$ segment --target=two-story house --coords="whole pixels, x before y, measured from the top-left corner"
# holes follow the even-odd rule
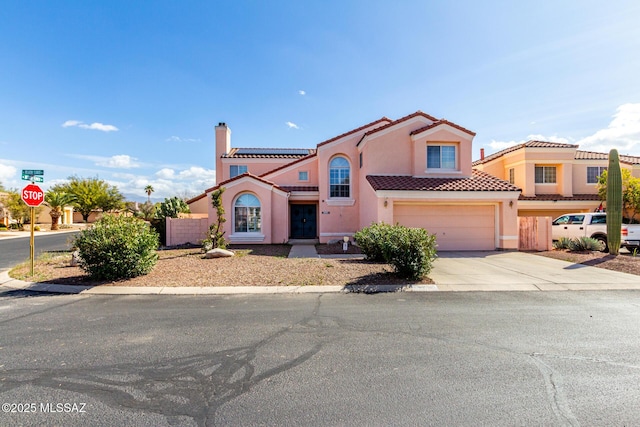
[[[320,143],[313,149],[295,149],[231,148],[231,130],[222,122],[216,128],[216,175],[218,184],[188,202],[193,213],[208,213],[210,222],[216,220],[209,193],[224,186],[223,205],[226,211],[225,236],[231,243],[282,243],[294,239],[316,239],[323,243],[352,236],[357,230],[376,222],[422,227],[436,235],[439,250],[475,250],[518,249],[517,215],[520,192],[518,185],[472,167],[472,143],[475,133],[456,124],[419,111],[395,121],[385,117]]]
[[[608,167],[608,154],[578,150],[578,145],[538,141],[530,141],[505,149],[485,157],[481,149],[481,158],[473,163],[474,168],[510,182],[522,190],[518,205],[518,216],[545,216],[556,217],[562,214],[572,212],[591,212],[598,208],[601,202],[597,192],[598,177]],[[640,157],[620,155],[621,167],[630,170],[632,176],[640,177]]]

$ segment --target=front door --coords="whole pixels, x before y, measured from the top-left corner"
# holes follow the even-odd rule
[[[315,239],[317,236],[317,206],[314,204],[290,204],[291,238],[296,239]]]

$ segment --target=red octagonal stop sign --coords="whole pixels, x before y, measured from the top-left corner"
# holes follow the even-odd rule
[[[22,189],[21,196],[22,200],[30,207],[35,207],[39,206],[43,203],[44,199],[44,193],[38,185],[33,184],[29,184]]]

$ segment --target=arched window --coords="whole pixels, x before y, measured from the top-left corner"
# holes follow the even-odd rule
[[[336,157],[331,160],[329,167],[329,181],[330,186],[329,197],[334,198],[346,198],[350,197],[350,169],[349,162],[343,157]]]
[[[246,193],[237,198],[234,205],[234,232],[261,232],[261,210],[260,203],[257,197],[252,194]]]

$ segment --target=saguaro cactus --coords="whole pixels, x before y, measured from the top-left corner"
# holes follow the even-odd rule
[[[623,208],[622,191],[622,181],[618,150],[612,149],[609,154],[609,161],[607,175],[607,196],[606,200],[607,224],[607,236],[609,251],[611,255],[619,255],[621,240],[622,208]]]

